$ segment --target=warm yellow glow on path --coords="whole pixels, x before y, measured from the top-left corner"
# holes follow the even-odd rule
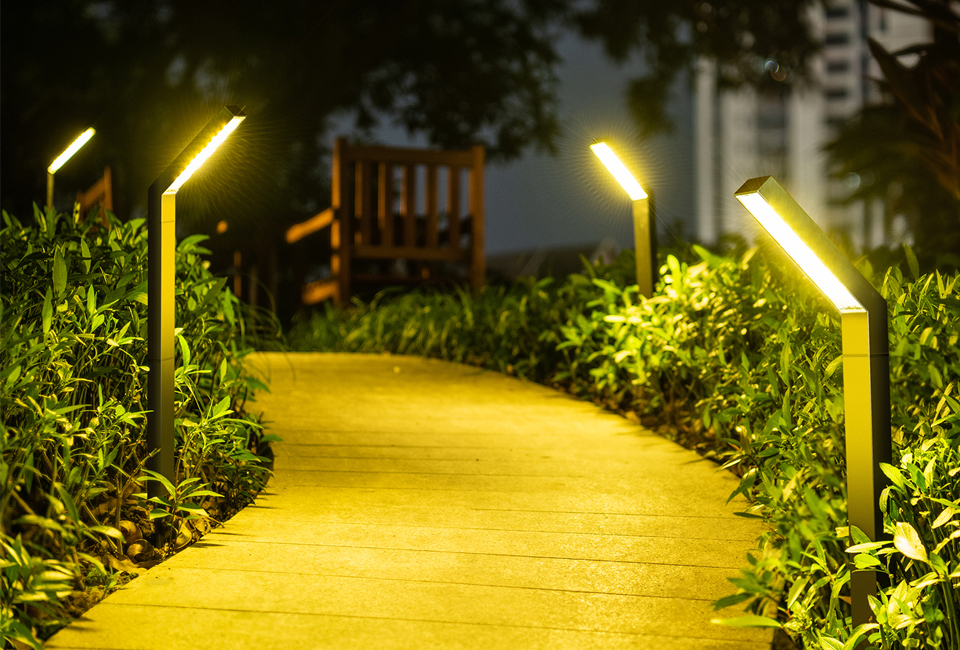
[[[300,353],[256,353],[248,367],[264,374],[272,392],[257,392],[256,406],[284,442],[275,444],[275,477],[254,503],[201,540],[120,589],[46,643],[45,648],[84,647],[166,649],[213,640],[223,648],[552,648],[637,648],[770,647],[772,631],[715,625],[711,619],[742,614],[736,609],[715,613],[710,602],[733,592],[730,585],[763,529],[763,522],[734,516],[748,505],[741,497],[725,504],[739,480],[702,457],[594,405],[540,385],[469,366],[407,356]]]

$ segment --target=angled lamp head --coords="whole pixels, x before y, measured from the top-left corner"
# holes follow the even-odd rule
[[[869,310],[884,300],[873,287],[817,225],[772,176],[748,179],[735,194],[736,197],[840,312],[852,312]]]
[[[223,110],[232,112],[232,117],[221,127],[213,137],[193,159],[164,192],[164,194],[175,194],[180,188],[204,163],[239,125],[246,117],[242,110],[234,107],[227,107]]]
[[[61,167],[81,148],[92,138],[95,133],[95,129],[91,127],[85,131],[72,143],[51,163],[47,169],[49,174],[53,174]]]
[[[591,149],[621,185],[633,201],[647,198],[647,194],[642,188],[636,179],[630,173],[606,143],[601,142],[596,144],[591,145]]]
[[[848,520],[875,542],[883,536],[883,514],[879,509],[880,495],[889,483],[880,468],[882,463],[891,463],[891,441],[887,309],[884,299],[774,178],[768,176],[749,180],[734,194],[738,199],[840,312],[842,350]],[[869,599],[877,593],[877,576],[874,571],[851,571],[850,587],[853,624],[860,625],[869,622],[872,615]]]
[[[243,111],[235,106],[224,106],[200,132],[150,187],[150,191],[165,195],[175,195],[187,181],[213,154],[246,117]]]
[[[147,467],[170,480],[175,480],[174,440],[175,436],[173,391],[175,383],[175,305],[176,195],[178,191],[239,125],[246,115],[236,106],[224,106],[148,188],[147,216],[148,238],[148,366],[148,394],[147,445],[152,454],[147,461]],[[157,488],[151,486],[152,496]]]

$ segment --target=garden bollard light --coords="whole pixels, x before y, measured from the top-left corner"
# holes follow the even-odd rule
[[[57,157],[47,168],[47,197],[46,206],[48,210],[53,208],[54,174],[81,148],[92,138],[95,133],[95,129],[91,127],[86,130]]]
[[[883,518],[879,505],[879,496],[888,482],[880,467],[880,463],[890,463],[892,450],[887,317],[886,301],[772,176],[750,179],[735,193],[736,197],[836,307],[840,311],[842,340],[848,509],[849,526],[860,528],[872,542],[883,536]],[[877,594],[877,576],[875,571],[854,571],[851,563],[852,622],[855,626],[869,622],[872,615],[867,598]]]
[[[215,116],[148,189],[147,223],[148,227],[148,399],[147,440],[148,452],[152,453],[147,462],[147,468],[162,475],[175,485],[174,444],[175,269],[175,199],[177,191],[226,139],[246,116],[238,107],[226,106]],[[150,496],[159,496],[160,486],[154,481],[150,486]]]
[[[606,143],[591,144],[591,149],[626,191],[632,200],[632,209],[634,225],[636,274],[639,293],[650,299],[657,279],[656,244],[655,223],[650,219],[649,198],[647,194]]]

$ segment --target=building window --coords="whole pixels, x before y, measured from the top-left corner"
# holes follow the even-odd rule
[[[831,89],[827,89],[824,94],[827,100],[839,100],[846,99],[849,95],[849,90],[846,88],[833,88]]]
[[[830,33],[825,36],[825,45],[830,46],[849,45],[850,38],[848,33],[844,32],[838,32],[836,33]]]
[[[830,117],[825,120],[825,124],[830,128],[839,130],[841,128],[847,123],[848,119],[844,117],[835,117]]]
[[[761,111],[759,118],[759,127],[764,130],[775,129],[784,129],[786,126],[786,114],[782,111]]]
[[[827,73],[832,74],[848,72],[850,69],[850,63],[846,60],[840,60],[836,61],[828,61],[826,64],[826,69]]]
[[[849,7],[845,6],[837,6],[833,7],[825,7],[825,14],[827,19],[840,19],[845,18],[849,16]]]

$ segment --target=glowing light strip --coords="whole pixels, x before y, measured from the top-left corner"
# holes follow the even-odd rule
[[[611,150],[607,144],[603,142],[591,145],[591,149],[617,180],[628,194],[632,200],[637,200],[647,198],[647,194],[636,180]]]
[[[174,181],[163,194],[175,194],[180,188],[192,175],[201,166],[239,125],[245,118],[245,116],[236,116],[226,124],[189,164],[186,168]]]
[[[64,151],[53,161],[47,169],[48,173],[53,174],[77,152],[81,148],[92,138],[95,133],[95,129],[91,127],[85,131]]]
[[[863,307],[831,272],[810,248],[758,192],[735,196],[826,296],[841,311],[864,311]]]

